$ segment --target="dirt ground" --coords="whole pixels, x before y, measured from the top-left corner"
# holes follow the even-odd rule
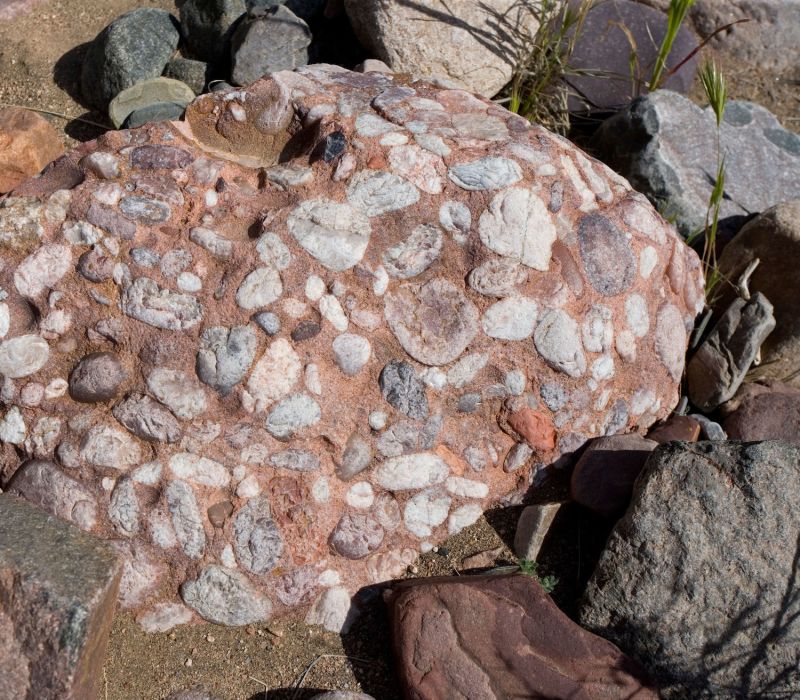
[[[390,642],[380,590],[363,592],[365,613],[345,638],[306,625],[300,620],[284,620],[239,630],[204,624],[181,627],[168,634],[144,634],[129,614],[119,615],[113,629],[104,673],[105,697],[109,700],[159,700],[174,690],[203,685],[224,700],[301,699],[312,697],[314,689],[362,689],[380,700],[399,698],[399,690],[391,668]],[[174,11],[172,0],[0,0],[0,106],[18,105],[54,113],[47,116],[61,134],[67,147],[98,135],[107,124],[105,115],[89,112],[79,103],[77,86],[85,45],[114,17],[136,7],[157,7]],[[554,573],[560,579],[553,598],[568,613],[573,612],[577,596],[591,570],[594,556],[599,552],[609,528],[570,507],[560,517],[542,555],[542,574]],[[463,557],[498,547],[497,564],[514,562],[509,547],[520,508],[495,511],[417,562],[413,576],[448,575],[461,571]],[[731,97],[756,101],[776,113],[787,128],[800,129],[800,87],[797,81],[760,74],[757,68],[722,61]],[[691,96],[702,103],[698,85]],[[563,483],[550,496],[563,495]]]

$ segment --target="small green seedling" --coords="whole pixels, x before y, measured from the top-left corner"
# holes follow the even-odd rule
[[[525,559],[521,559],[518,564],[520,573],[530,576],[536,579],[548,594],[552,593],[558,583],[557,577],[549,575],[541,577],[538,572],[538,565],[536,561]]]

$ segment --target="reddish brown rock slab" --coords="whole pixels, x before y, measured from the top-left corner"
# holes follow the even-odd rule
[[[0,193],[7,193],[32,176],[40,172],[45,165],[62,155],[64,149],[56,131],[48,121],[38,114],[23,108],[9,107],[0,110]]]
[[[599,438],[590,444],[576,464],[572,474],[570,488],[572,499],[601,516],[610,518],[620,515],[628,505],[635,481],[650,453],[658,446],[657,442],[642,437],[637,434],[630,434]]]
[[[739,440],[747,442],[769,440],[780,440],[800,446],[800,390],[778,382],[771,382],[767,384],[748,384],[743,387],[734,399],[740,405],[723,421],[723,428],[731,440]]]
[[[48,698],[63,700],[90,700],[99,697],[103,661],[114,612],[121,571],[121,566],[112,548],[75,527],[53,517],[23,500],[8,494],[0,494],[0,652],[4,669],[0,677],[0,699],[41,700]]]
[[[404,582],[395,588],[389,600],[393,642],[398,673],[406,697],[416,700],[466,699],[473,700],[498,700],[506,698],[648,699],[657,697],[640,668],[614,645],[582,629],[559,610],[533,577],[515,574],[436,578]]]
[[[647,434],[647,439],[659,443],[674,441],[696,442],[700,438],[701,427],[698,421],[688,416],[680,415],[672,415],[668,419],[661,423],[654,426]]]

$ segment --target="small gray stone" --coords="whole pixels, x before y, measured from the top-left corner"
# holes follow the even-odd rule
[[[369,467],[372,462],[373,456],[372,448],[369,442],[357,433],[353,433],[349,437],[346,443],[341,459],[336,468],[336,473],[339,478],[345,481],[349,480]]]
[[[402,361],[394,360],[385,365],[379,376],[379,384],[383,397],[392,407],[413,419],[420,420],[427,418],[429,410],[427,397],[425,393],[424,385],[411,365]]]
[[[98,202],[93,202],[87,211],[86,218],[89,223],[106,232],[111,235],[115,236],[124,240],[132,240],[136,234],[136,224],[128,218],[114,210],[101,206]]]
[[[137,534],[139,530],[140,509],[133,481],[126,477],[119,479],[111,495],[108,511],[109,519],[120,534],[127,537],[131,537]]]
[[[149,268],[153,268],[159,264],[160,258],[158,253],[148,248],[132,248],[130,252],[131,257],[138,266]]]
[[[269,618],[272,607],[269,599],[259,593],[244,575],[239,572],[216,565],[209,565],[204,568],[196,581],[188,581],[181,586],[181,595],[185,603],[206,620],[219,624],[231,626],[241,626],[265,621]]]
[[[526,443],[522,442],[514,445],[509,451],[504,462],[504,471],[511,473],[516,471],[526,464],[533,454],[533,450]]]
[[[195,227],[190,232],[189,238],[193,242],[202,247],[210,253],[221,260],[226,260],[230,259],[233,253],[233,242],[210,229],[202,227]]]
[[[243,380],[252,365],[257,347],[256,333],[248,326],[236,326],[232,328],[218,327],[206,328],[201,337],[201,344],[196,357],[196,371],[199,378],[224,396]]]
[[[257,574],[262,575],[272,570],[279,562],[284,550],[284,543],[280,532],[277,526],[270,516],[270,508],[269,501],[264,498],[252,498],[247,503],[237,514],[233,523],[237,559],[244,568]]]
[[[403,209],[416,203],[419,199],[419,192],[413,184],[392,173],[384,171],[368,170],[362,170],[353,177],[347,191],[348,199],[352,205],[360,209],[370,217],[380,216],[384,214]]]
[[[182,430],[179,422],[169,411],[148,396],[136,394],[128,397],[122,402],[115,406],[112,412],[114,416],[122,425],[139,438],[153,442],[175,443],[182,437]]]
[[[506,258],[492,258],[472,270],[468,277],[468,283],[473,290],[485,296],[502,298],[510,296],[516,292],[516,287],[526,281],[528,273],[520,263],[514,260]]]
[[[536,561],[544,541],[555,518],[562,507],[562,503],[549,503],[528,506],[524,508],[519,518],[514,538],[514,552],[519,559],[523,560]]]
[[[280,332],[281,326],[280,319],[275,313],[269,312],[261,312],[253,316],[252,319],[267,335],[273,336]]]
[[[231,39],[232,67],[232,79],[235,84],[248,85],[268,73],[285,70],[291,70],[308,63],[308,49],[312,38],[308,25],[285,6],[279,5],[270,12],[257,17],[249,16],[239,23]]]
[[[404,280],[418,275],[428,269],[439,256],[443,245],[443,239],[441,231],[437,225],[424,224],[416,227],[406,239],[386,250],[382,257],[384,267],[390,275]]]
[[[607,218],[599,214],[590,214],[582,218],[578,224],[578,238],[581,257],[587,279],[594,288],[604,296],[614,296],[626,291],[632,286],[637,270],[637,262],[626,236],[616,225]]]
[[[572,377],[580,377],[586,370],[586,361],[577,322],[564,311],[559,309],[550,309],[543,315],[534,333],[534,342],[538,352],[552,368],[563,372]]]
[[[711,412],[734,395],[744,380],[764,341],[776,326],[772,305],[762,293],[756,292],[748,302],[739,297],[727,308],[708,336],[694,354],[688,364],[686,373],[689,399],[702,411]]]
[[[490,156],[474,161],[452,166],[448,172],[448,177],[460,187],[469,191],[497,190],[506,188],[519,182],[522,178],[522,170],[516,162],[507,158]]]
[[[121,125],[121,129],[133,129],[152,122],[169,121],[178,121],[183,117],[186,107],[184,104],[172,102],[157,102],[152,104],[136,109],[129,113]]]
[[[114,265],[114,261],[103,249],[98,246],[82,254],[79,259],[77,267],[78,271],[83,277],[92,282],[99,283],[106,281],[112,277]]]
[[[164,76],[178,80],[189,86],[196,95],[203,93],[208,80],[208,65],[206,62],[179,57],[174,57],[168,62],[164,72]]]
[[[151,224],[161,223],[169,219],[171,212],[170,207],[166,204],[153,199],[140,196],[130,196],[122,198],[120,202],[120,209],[123,214],[129,218]]]
[[[295,449],[289,449],[273,454],[270,458],[270,464],[276,468],[286,469],[294,471],[305,472],[315,471],[319,469],[321,465],[319,458],[313,453],[305,450]]]
[[[86,403],[96,403],[110,400],[116,397],[122,384],[126,381],[127,376],[116,354],[109,352],[97,352],[84,356],[74,367],[69,378],[69,393],[74,400]]]
[[[198,301],[190,295],[176,293],[169,290],[160,288],[156,282],[146,277],[140,277],[135,280],[122,291],[121,308],[126,315],[155,327],[167,330],[182,330],[192,327],[201,321],[202,310]]]
[[[321,410],[316,401],[306,394],[295,394],[278,403],[270,412],[266,421],[266,427],[269,433],[278,439],[287,439],[303,428],[311,426],[319,422],[321,418]]]
[[[185,554],[191,558],[197,559],[201,557],[205,549],[206,537],[201,513],[198,507],[195,495],[190,485],[180,480],[176,480],[169,483],[166,489],[166,499],[176,536]]]
[[[348,559],[362,559],[377,549],[383,541],[384,531],[381,525],[371,516],[363,513],[347,513],[341,517],[330,538],[331,547],[339,554]]]

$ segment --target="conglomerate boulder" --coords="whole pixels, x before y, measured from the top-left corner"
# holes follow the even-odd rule
[[[312,619],[332,627],[348,624],[349,597],[361,586],[397,576],[420,551],[477,520],[488,506],[529,486],[535,471],[596,436],[640,429],[667,415],[677,399],[688,330],[703,302],[699,259],[626,181],[548,131],[461,90],[379,73],[357,74],[328,65],[271,74],[246,89],[201,96],[188,108],[186,120],[109,133],[71,153],[16,191],[0,208],[0,337],[2,484],[85,529],[112,539],[127,561],[121,591],[123,605],[186,621],[177,596],[204,618],[227,624],[245,624],[312,601]]]

